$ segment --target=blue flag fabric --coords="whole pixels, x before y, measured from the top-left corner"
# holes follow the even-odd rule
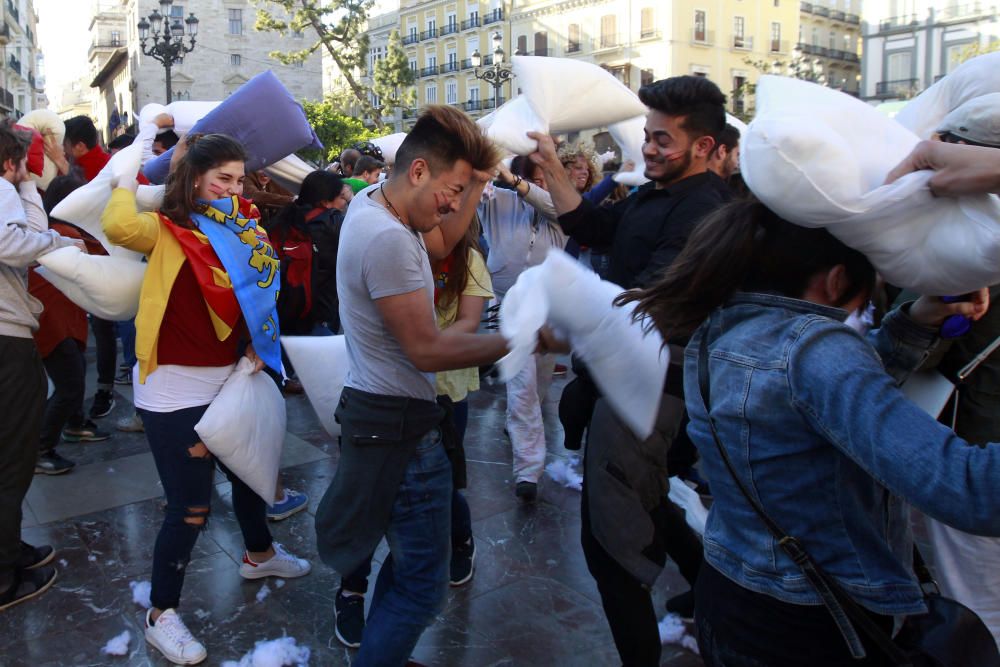
[[[239,197],[199,202],[208,206],[204,214],[193,213],[192,218],[198,225],[198,230],[206,236],[228,275],[248,328],[256,353],[267,366],[278,373],[282,374],[277,306],[280,282],[279,275],[279,261],[263,230],[259,228],[256,221],[241,214]]]

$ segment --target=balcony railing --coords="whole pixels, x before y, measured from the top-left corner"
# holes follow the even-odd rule
[[[876,83],[876,97],[908,97],[917,92],[918,79],[903,79],[901,80],[884,81]]]
[[[455,23],[450,23],[442,27],[438,31],[438,36],[442,36],[441,37],[459,32],[459,27],[457,22]]]
[[[838,10],[830,10],[830,18],[834,20],[845,21],[846,17],[845,12]]]
[[[437,38],[437,28],[431,28],[421,32],[420,35],[420,39],[421,41],[429,39]]]
[[[0,46],[5,45],[10,42],[11,33],[9,23],[3,22],[0,26]]]
[[[800,2],[800,10],[807,13],[813,13],[813,7],[812,3],[808,2]]]
[[[880,21],[879,26],[879,31],[884,32],[900,28],[917,25],[919,21],[917,15],[913,14],[911,15],[906,15],[893,17]]]
[[[503,104],[507,100],[502,96],[497,99],[487,99],[482,102],[482,107],[484,110],[489,109],[494,109]]]
[[[618,34],[601,34],[598,39],[598,49],[604,49],[615,48],[623,45],[624,41],[622,35]]]
[[[37,89],[35,76],[33,72],[29,72],[28,76],[28,80],[29,84],[32,89]]]
[[[464,70],[471,69],[473,67],[471,59],[467,58],[460,61],[460,69]]]
[[[430,66],[424,67],[419,70],[419,76],[422,77],[434,76],[437,75],[439,70],[437,65],[432,65]]]
[[[962,5],[945,7],[938,15],[939,19],[945,21],[962,19],[991,14],[995,13],[996,7],[984,8],[979,2]]]
[[[818,16],[829,17],[830,15],[830,10],[824,6],[818,5],[814,5],[812,13]]]
[[[653,29],[640,30],[640,40],[659,39],[662,35],[661,31]]]
[[[573,53],[577,53],[581,52],[581,42],[568,42],[566,49],[567,54]]]
[[[14,97],[12,93],[5,88],[0,87],[0,105],[5,109],[9,111],[13,111],[14,101]]]
[[[859,15],[847,13],[844,20],[848,23],[858,25],[860,25],[860,19]]]
[[[14,55],[10,55],[8,63],[11,69],[15,71],[19,76],[21,73],[21,63]]]
[[[402,45],[408,45],[415,44],[420,41],[419,33],[409,33],[402,38]]]
[[[489,24],[501,21],[504,19],[504,10],[501,8],[497,8],[487,13],[484,17],[483,21],[483,25],[489,25]]]
[[[8,15],[12,17],[15,22],[19,22],[19,11],[15,4],[11,0],[7,0],[6,5]]]
[[[857,54],[848,51],[832,49],[829,52],[829,57],[848,62],[861,62]]]
[[[458,61],[448,62],[444,64],[440,65],[440,73],[443,74],[457,72],[461,69]]]
[[[692,39],[691,37],[692,44],[709,46],[715,44],[715,32],[710,30],[705,30],[694,28],[692,31]]]
[[[527,55],[537,56],[550,57],[553,55],[553,49],[547,48],[542,49],[536,48],[528,53]]]
[[[753,50],[753,37],[743,37],[734,35],[731,44],[733,49],[742,50]]]
[[[467,30],[480,27],[481,23],[480,18],[478,16],[465,20],[461,21],[461,30]]]
[[[469,100],[461,105],[466,112],[470,112],[481,111],[483,107],[483,104],[481,100]]]
[[[777,40],[773,39],[769,41],[769,49],[770,53],[787,53],[789,49],[789,42],[784,40]]]

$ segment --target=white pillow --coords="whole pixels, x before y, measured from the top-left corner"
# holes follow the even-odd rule
[[[599,128],[645,114],[647,110],[635,94],[606,70],[593,64],[571,59],[528,56],[514,56],[511,61],[517,84],[523,93],[479,121],[493,141],[519,155],[526,155],[536,150],[538,144],[524,135],[528,131],[563,133]]]
[[[217,101],[212,102],[200,101],[178,101],[165,106],[155,103],[147,104],[140,112],[140,123],[151,123],[156,116],[163,113],[171,114],[174,121],[173,131],[180,136],[186,135],[196,123],[221,103]]]
[[[391,165],[395,163],[396,154],[407,133],[401,132],[378,138],[372,140],[372,143],[379,147],[382,153],[385,163]]]
[[[112,191],[120,181],[134,180],[141,166],[144,144],[151,141],[156,129],[153,125],[146,124],[140,126],[140,131],[135,141],[129,146],[116,153],[93,180],[70,193],[51,211],[51,217],[76,225],[95,238],[110,252],[112,247],[101,227],[101,216],[110,200]],[[159,195],[150,190],[142,190],[141,199],[144,205],[150,205]]]
[[[978,56],[963,63],[949,74],[908,102],[895,116],[895,120],[922,139],[930,138],[946,115],[966,102],[977,97],[992,93],[1000,92],[1000,51]]]
[[[315,166],[292,154],[273,164],[264,168],[265,172],[280,185],[293,193],[298,194],[302,182],[308,174],[316,170]]]
[[[74,245],[55,250],[40,257],[38,273],[85,311],[106,320],[121,321],[132,319],[138,311],[139,297],[147,265],[129,258],[114,256],[88,255]]]
[[[282,335],[280,341],[312,406],[324,428],[331,437],[338,437],[341,431],[334,414],[340,399],[347,373],[347,353],[344,335],[330,336],[288,336]]]
[[[272,379],[263,372],[253,373],[253,363],[243,356],[196,426],[196,431],[208,450],[264,500],[269,504],[273,502],[287,422],[286,406],[280,392]]]
[[[615,413],[640,438],[649,437],[655,425],[669,361],[669,353],[657,331],[643,332],[643,323],[632,321],[634,303],[622,308],[614,307],[612,301],[624,291],[620,286],[605,281],[560,250],[552,248],[543,263],[524,271],[502,301],[500,312],[500,332],[508,341],[511,352],[499,361],[502,378],[513,378],[529,360],[537,339],[537,332],[545,322],[567,339],[574,352],[586,363],[595,381]]]
[[[18,124],[34,129],[45,137],[52,136],[61,146],[65,137],[65,127],[64,123],[55,112],[47,109],[38,109],[30,112],[18,120]],[[43,175],[29,174],[42,190],[47,189],[52,180],[58,175],[58,168],[46,154],[44,158]]]
[[[890,185],[882,185],[889,171],[909,153],[919,140],[912,132],[853,97],[819,85],[784,77],[762,76],[756,88],[757,113],[741,143],[741,170],[748,187],[763,203],[790,222],[806,226],[824,226],[846,244],[866,254],[889,283],[925,294],[941,295],[960,294],[1000,282],[1000,201],[994,196],[935,198],[927,186],[932,172],[913,173]]]
[[[631,160],[634,164],[632,171],[616,173],[613,178],[616,182],[630,186],[641,186],[649,181],[644,175],[645,163],[642,152],[646,114],[613,124],[607,128],[612,138],[621,149],[623,161]]]

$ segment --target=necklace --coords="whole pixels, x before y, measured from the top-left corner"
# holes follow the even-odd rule
[[[387,206],[390,211],[404,226],[408,226],[404,221],[384,192],[384,183],[381,183],[379,190],[380,194],[386,202]]]

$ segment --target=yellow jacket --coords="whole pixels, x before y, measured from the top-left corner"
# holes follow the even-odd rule
[[[128,189],[116,188],[101,218],[103,231],[111,243],[144,254],[148,257],[148,266],[140,294],[140,303],[135,322],[136,331],[135,352],[139,365],[139,382],[144,383],[147,376],[157,368],[157,345],[159,333],[172,287],[186,258],[180,243],[164,225],[156,212],[138,212],[135,194]]]

